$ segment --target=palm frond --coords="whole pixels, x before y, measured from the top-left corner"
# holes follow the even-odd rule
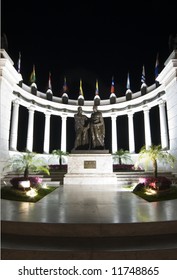
[[[166,164],[166,163],[170,164],[171,167],[173,167],[174,163],[176,159],[176,158],[167,151],[162,149],[161,145],[153,145],[148,149],[144,146],[141,148],[139,153],[138,162],[141,162],[139,161],[144,160],[146,168],[147,168],[147,164],[151,163],[149,162],[154,162],[158,160]]]

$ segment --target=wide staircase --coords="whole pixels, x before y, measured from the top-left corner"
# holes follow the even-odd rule
[[[137,260],[141,259],[148,260],[170,260],[177,259],[177,221],[138,223],[128,223],[98,224],[95,223],[89,224],[78,223],[72,224],[34,223],[10,221],[2,221],[1,226],[2,237],[1,240],[1,259],[8,260],[24,259],[49,260],[80,260],[113,260],[118,259],[128,260],[132,259]]]
[[[114,173],[116,174],[117,180],[118,185],[127,186],[137,184],[140,178],[144,177],[153,176],[153,172],[143,171],[115,171]],[[35,174],[37,173],[30,173],[30,176],[38,176],[42,178],[43,182],[45,182],[49,185],[53,185],[57,186],[59,185],[63,185],[64,174],[65,175],[67,171],[66,170],[58,169],[53,169],[55,170],[50,170],[50,175],[47,175],[43,173]],[[1,179],[1,186],[8,185],[10,184],[10,180],[14,177],[21,176],[24,174],[20,173],[9,172],[2,178]],[[157,176],[164,176],[168,178],[173,182],[171,183],[177,185],[177,173],[167,172],[163,172],[159,171]]]

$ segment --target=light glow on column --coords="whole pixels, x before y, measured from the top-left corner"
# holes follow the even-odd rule
[[[47,154],[49,153],[50,145],[50,112],[46,112],[45,115],[45,124],[44,135],[44,139],[43,152]]]
[[[149,108],[145,108],[144,111],[144,120],[145,136],[145,143],[146,149],[150,149],[148,148],[152,145],[151,138],[151,134],[150,123]]]
[[[168,139],[167,122],[166,115],[165,106],[165,102],[162,101],[159,105],[160,121],[160,129],[161,143],[162,149],[167,149],[168,147]]]
[[[66,152],[66,127],[67,115],[62,115],[62,121],[61,136],[61,150],[64,152]]]
[[[128,126],[129,132],[128,130],[129,138],[129,152],[131,153],[135,153],[135,145],[134,132],[134,128],[133,117],[133,113],[128,113]]]
[[[10,150],[16,151],[17,149],[17,145],[18,129],[19,112],[19,104],[18,100],[15,100],[13,103],[12,121],[11,126],[10,144]]]
[[[111,116],[112,131],[112,153],[115,153],[117,150],[117,126],[116,121],[117,117],[115,116]]]
[[[33,148],[33,140],[34,124],[34,108],[31,106],[28,110],[28,124],[27,139],[26,149],[31,152],[32,152]]]

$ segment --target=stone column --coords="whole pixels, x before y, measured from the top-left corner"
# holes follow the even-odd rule
[[[61,151],[66,152],[66,127],[67,115],[63,115],[61,116],[62,120],[61,135]]]
[[[33,140],[34,124],[34,107],[32,106],[28,108],[28,126],[27,135],[26,150],[30,151],[31,153],[33,149]]]
[[[160,129],[161,141],[161,145],[163,149],[168,149],[168,136],[167,123],[165,107],[165,101],[161,101],[161,103],[159,105],[160,122]]]
[[[117,126],[116,121],[117,117],[116,115],[112,115],[111,117],[112,131],[112,153],[115,153],[117,150]]]
[[[150,122],[149,109],[147,106],[144,110],[144,121],[145,137],[145,143],[146,149],[150,149],[149,148],[152,144],[151,139],[151,135]]]
[[[17,143],[18,131],[18,127],[19,111],[19,104],[18,100],[14,100],[13,103],[12,119],[11,126],[10,143],[10,150],[15,151],[17,150]]]
[[[131,153],[135,153],[135,144],[134,129],[133,114],[134,113],[130,112],[128,114],[128,128],[129,132],[128,130],[129,140],[129,152]]]
[[[47,154],[49,154],[50,144],[50,120],[51,112],[47,111],[46,113],[45,111],[45,122],[44,137],[43,152]]]

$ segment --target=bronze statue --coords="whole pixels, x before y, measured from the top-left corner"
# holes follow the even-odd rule
[[[75,131],[76,135],[75,140],[74,149],[78,149],[79,148],[83,149],[83,147],[87,147],[85,146],[89,144],[88,128],[89,130],[89,118],[85,115],[82,114],[82,107],[78,107],[78,110],[77,114],[74,115],[75,123]]]
[[[103,120],[102,114],[101,112],[97,110],[97,106],[94,105],[93,108],[93,113],[91,114],[90,125],[91,143],[91,148],[95,149],[96,148],[100,148],[104,149],[104,145],[105,131],[104,118]]]

